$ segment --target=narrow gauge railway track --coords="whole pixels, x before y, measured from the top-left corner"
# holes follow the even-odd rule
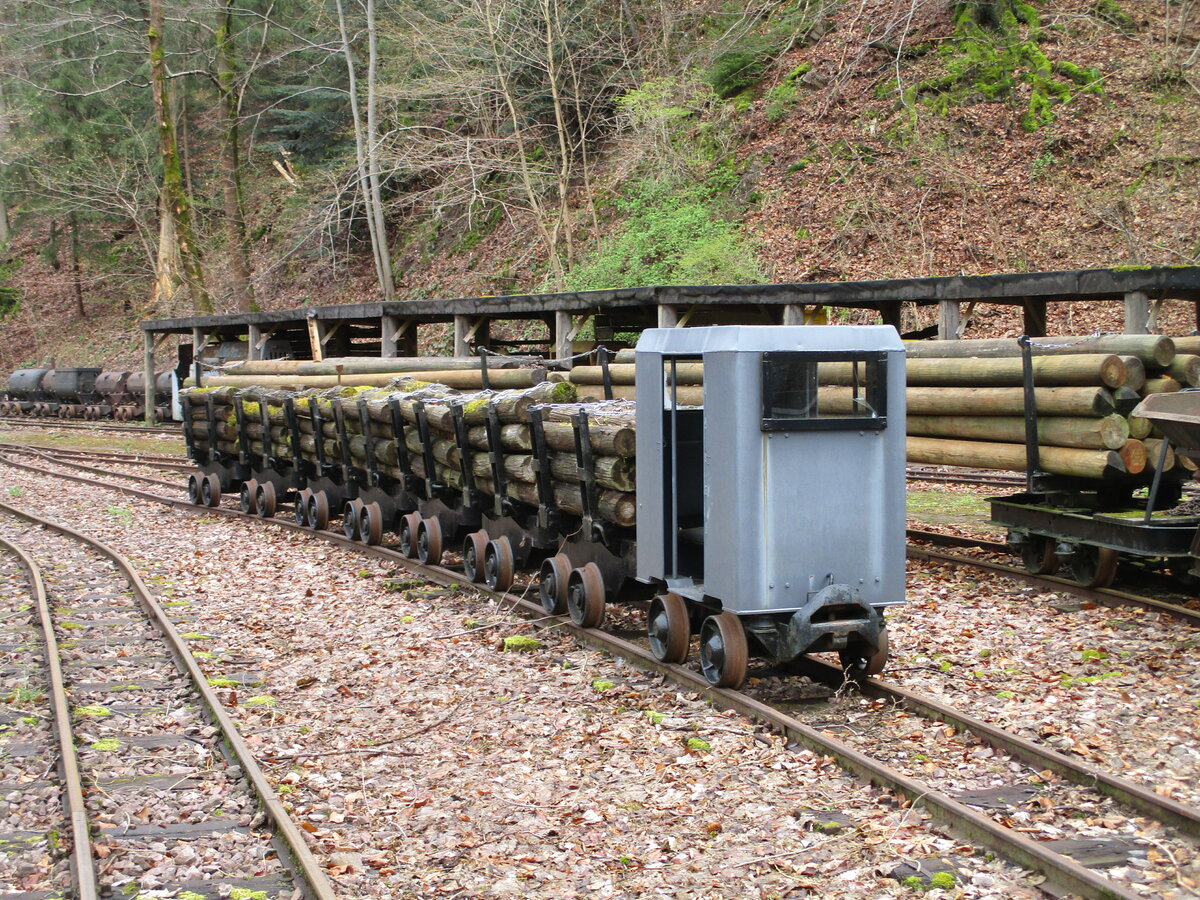
[[[105,462],[134,467],[141,467],[166,471],[194,471],[195,466],[180,455],[152,454],[137,451],[125,452],[106,450],[96,451],[0,442],[0,450],[11,450],[16,451],[27,450],[73,461]]]
[[[7,754],[23,761],[21,783],[3,786],[9,819],[36,825],[39,831],[0,835],[6,853],[0,863],[0,879],[34,897],[72,896],[85,900],[152,889],[215,898],[236,889],[256,896],[291,897],[297,888],[312,900],[333,900],[334,891],[175,627],[127,560],[113,549],[74,530],[0,502],[0,520],[10,537],[0,539],[0,549],[23,568],[29,588],[5,591],[13,608],[31,595],[34,627],[14,627],[23,610],[3,609],[6,630],[24,640],[3,644],[3,670],[24,685],[13,696],[22,707],[41,701],[50,715],[21,717],[35,740],[5,747]],[[45,865],[58,851],[56,834],[69,835],[70,865]],[[15,520],[32,525],[14,538]],[[15,580],[15,571],[0,570],[0,579]],[[33,815],[19,818],[20,807],[33,807]],[[45,780],[57,768],[58,784]]]
[[[909,557],[964,568],[972,568],[1005,576],[1044,589],[1072,595],[1082,600],[1110,607],[1135,607],[1171,616],[1195,626],[1200,626],[1200,611],[1175,603],[1112,588],[1090,588],[1068,579],[1052,575],[1038,575],[1019,568],[990,560],[939,551],[910,544],[907,551]],[[943,534],[916,529],[907,529],[908,538],[936,545],[980,550],[1011,555],[1007,545],[997,542]]]
[[[149,426],[140,425],[121,425],[114,423],[85,423],[53,418],[38,419],[28,418],[2,417],[0,421],[0,425],[40,429],[66,429],[93,432],[113,432],[139,434],[182,435],[182,426],[177,424]]]
[[[948,471],[944,469],[915,465],[909,465],[906,471],[907,481],[1006,487],[1023,487],[1027,480],[1021,475],[962,469]]]
[[[735,710],[840,763],[847,770],[909,798],[960,837],[989,848],[1017,864],[1040,874],[1056,889],[1084,897],[1129,900],[1143,895],[1068,856],[1129,843],[1120,834],[1113,841],[1096,838],[1058,845],[1030,838],[1016,822],[1024,816],[1019,806],[1032,800],[1027,783],[994,792],[991,801],[969,792],[959,799],[845,741],[828,736],[829,722],[807,722],[813,710],[789,712],[750,693],[711,687],[697,671],[659,662],[644,645],[604,631],[578,628],[567,617],[547,617],[541,605],[517,594],[492,591],[474,583],[469,587],[558,629],[568,629],[580,642],[624,659],[642,669],[661,673],[681,688],[701,694],[718,707]],[[1152,820],[1153,827],[1177,829],[1163,846],[1200,837],[1200,812],[1129,781],[1104,772],[902,688],[874,679],[863,682],[863,691],[892,705],[903,704],[907,712],[952,726],[965,741],[988,745],[1003,756],[992,757],[991,769],[979,777],[995,779],[997,771],[1030,773],[1048,769],[1070,782],[1067,795],[1046,785],[1034,793],[1042,808],[1058,809],[1067,823],[1071,812],[1101,810],[1118,801]],[[330,531],[314,531],[283,518],[262,519],[227,507],[198,507],[184,500],[15,461],[13,452],[3,452],[0,461],[33,472],[113,490],[194,514],[214,514],[306,533],[336,545],[399,565],[435,583],[454,588],[463,584],[463,574],[447,567],[423,565],[384,545],[368,546]],[[841,672],[813,661],[809,674],[831,686],[843,684]],[[161,480],[138,477],[145,484],[179,486]],[[994,817],[972,807],[994,807]],[[1115,865],[1111,859],[1098,865]]]

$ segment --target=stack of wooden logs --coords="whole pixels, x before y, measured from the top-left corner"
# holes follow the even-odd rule
[[[222,368],[219,373],[202,376],[203,387],[262,388],[297,391],[352,387],[385,387],[399,378],[409,377],[462,390],[479,390],[483,388],[482,361],[477,357],[406,357],[402,358],[342,357],[323,360],[263,360],[242,362]],[[488,355],[486,362],[489,388],[510,389],[530,387],[546,380],[546,370],[534,358]],[[195,387],[194,378],[188,378],[183,387]]]
[[[1105,335],[1032,339],[1040,467],[1048,473],[1098,479],[1151,474],[1160,461],[1163,443],[1148,421],[1128,415],[1142,398],[1151,393],[1178,391],[1184,386],[1200,385],[1200,355],[1180,354],[1171,338],[1152,335]],[[908,344],[908,461],[916,463],[1024,470],[1026,463],[1021,351],[1015,339],[913,342]],[[1168,451],[1163,463],[1165,470],[1189,463]]]
[[[546,449],[550,466],[553,496],[545,504],[578,515],[584,507],[576,449],[575,412],[585,409],[597,496],[596,514],[620,526],[633,526],[636,515],[634,414],[629,404],[578,404],[571,384],[543,382],[523,389],[461,393],[447,386],[408,379],[382,389],[345,387],[331,390],[288,393],[261,387],[214,387],[185,392],[194,448],[203,451],[210,448],[207,405],[211,396],[217,435],[216,449],[234,458],[238,452],[239,429],[235,404],[241,405],[249,453],[289,461],[294,455],[284,402],[290,397],[295,408],[301,458],[315,464],[318,458],[316,434],[319,417],[325,463],[340,467],[348,456],[352,468],[365,472],[372,457],[379,473],[403,482],[402,445],[412,474],[425,479],[425,448],[419,436],[417,404],[423,404],[434,471],[431,479],[461,492],[467,477],[476,491],[493,497],[496,493],[487,423],[489,407],[496,410],[507,497],[537,506],[539,461],[534,457],[529,408],[541,405]],[[392,416],[391,400],[396,399],[404,426],[404,444],[399,446]],[[454,407],[461,408],[466,437],[465,446],[457,439]],[[365,403],[371,447],[363,430],[359,402]],[[261,406],[266,403],[270,446],[265,442]],[[338,425],[339,409],[345,436]]]
[[[1200,385],[1200,337],[1172,339],[1156,335],[1110,335],[1033,339],[1040,468],[1050,473],[1096,479],[1151,473],[1159,461],[1163,442],[1148,421],[1128,415],[1145,395]],[[1026,464],[1023,376],[1020,347],[1015,339],[910,342],[906,346],[908,462],[1024,471]],[[851,373],[848,364],[823,364],[820,369],[820,405],[825,414],[849,414],[852,402]],[[680,404],[703,404],[703,365],[680,362],[675,373]],[[634,397],[633,351],[621,351],[607,369],[613,397]],[[581,366],[566,375],[585,400],[604,396],[604,370],[599,366]],[[1192,462],[1168,452],[1163,467],[1193,467]]]

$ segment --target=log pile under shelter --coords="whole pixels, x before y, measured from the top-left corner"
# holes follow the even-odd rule
[[[580,514],[585,508],[582,483],[594,484],[596,515],[625,527],[635,521],[634,351],[620,351],[610,362],[551,372],[527,358],[424,358],[384,359],[352,357],[321,361],[256,361],[229,368],[184,394],[195,447],[235,456],[240,452],[376,471],[396,480],[415,477],[490,496],[500,493],[515,500]],[[1189,459],[1162,452],[1162,439],[1148,421],[1129,415],[1145,395],[1200,386],[1200,339],[1116,334],[1031,340],[1040,470],[1052,474],[1102,480],[1151,474],[1160,461],[1165,469],[1195,466]],[[910,463],[1018,470],[1026,469],[1025,397],[1022,352],[1015,339],[910,342],[907,346],[907,456]],[[823,363],[818,371],[821,414],[850,415],[858,389],[849,363]],[[680,362],[673,371],[680,405],[703,405],[704,373],[701,363]],[[585,476],[579,447],[581,427],[590,446]]]

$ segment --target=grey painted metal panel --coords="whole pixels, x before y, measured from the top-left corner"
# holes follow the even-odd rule
[[[811,594],[831,583],[846,584],[859,591],[865,602],[879,606],[903,602],[905,582],[905,397],[904,348],[895,330],[888,326],[729,326],[687,329],[651,329],[644,333],[637,349],[638,449],[638,578],[645,581],[665,578],[669,530],[665,515],[662,455],[670,450],[663,437],[663,361],[673,356],[702,356],[705,367],[704,479],[680,487],[704,492],[704,581],[680,592],[719,600],[725,608],[741,613],[792,611],[802,606]],[[770,351],[887,352],[888,407],[886,428],[772,432],[762,431],[762,353]]]

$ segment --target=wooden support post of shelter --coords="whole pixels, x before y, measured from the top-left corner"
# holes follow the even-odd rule
[[[324,345],[327,338],[325,323],[320,320],[314,315],[310,314],[306,319],[312,360],[319,362],[325,360]]]
[[[408,357],[415,357],[417,353],[417,327],[415,321],[392,315],[382,315],[381,320],[381,357],[385,358]]]
[[[938,330],[938,340],[956,340],[961,337],[962,329],[961,304],[959,300],[940,300],[939,305]]]
[[[671,305],[662,304],[657,307],[658,328],[670,328],[677,327],[679,323],[678,311],[676,307]]]
[[[572,343],[575,332],[573,317],[569,311],[555,310],[552,331],[553,356],[556,360],[567,361],[572,355]],[[571,364],[569,361],[564,364],[569,368]]]
[[[197,387],[202,386],[202,366],[201,357],[207,341],[207,333],[204,329],[197,327],[192,327],[193,355],[193,377]]]
[[[804,306],[801,304],[790,303],[783,306],[782,319],[782,324],[786,326],[793,325],[801,325],[805,324]]]
[[[1131,291],[1124,294],[1125,316],[1125,332],[1132,334],[1144,334],[1149,333],[1149,299],[1147,293],[1142,291]]]
[[[467,356],[472,355],[471,346],[472,342],[478,347],[487,347],[490,343],[490,318],[486,316],[478,316],[474,317],[457,313],[454,317],[454,356]]]
[[[261,326],[253,324],[248,324],[247,351],[247,359],[252,361],[261,360],[263,357],[262,349],[263,341],[263,335]]]
[[[879,307],[882,325],[890,325],[896,329],[898,333],[902,331],[902,301],[887,301]]]
[[[1024,335],[1031,337],[1043,337],[1047,335],[1047,300],[1040,298],[1022,297]]]
[[[144,370],[145,376],[144,399],[144,418],[146,426],[152,426],[156,425],[155,414],[155,358],[154,345],[155,335],[149,331],[144,331]]]

